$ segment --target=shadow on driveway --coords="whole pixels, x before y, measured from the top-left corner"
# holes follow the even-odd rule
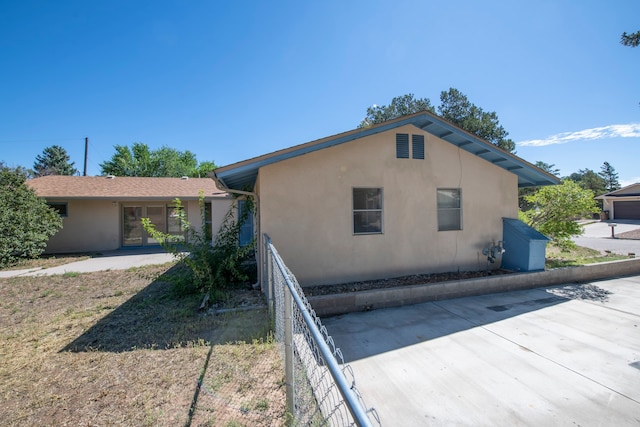
[[[342,351],[346,363],[453,334],[486,324],[497,322],[533,311],[564,303],[571,300],[582,300],[600,302],[605,302],[611,292],[592,284],[580,285],[576,284],[550,288],[548,292],[531,290],[484,296],[489,303],[479,308],[460,304],[455,310],[449,307],[448,301],[431,302],[397,308],[381,309],[365,313],[353,313],[324,319],[323,322]],[[357,345],[349,345],[354,342],[353,337],[357,337]],[[450,301],[464,302],[464,298]]]

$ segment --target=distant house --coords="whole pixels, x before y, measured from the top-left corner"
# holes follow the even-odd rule
[[[230,191],[252,189],[258,197],[257,228],[259,232],[269,235],[287,264],[303,286],[307,286],[392,277],[411,274],[477,270],[488,268],[490,256],[500,251],[486,251],[503,240],[503,218],[518,218],[518,187],[549,185],[560,183],[557,178],[518,157],[451,124],[436,115],[423,112],[362,129],[358,129],[299,145],[216,169],[213,176],[221,188]],[[492,260],[491,268],[500,267],[500,258]]]
[[[608,212],[609,214],[609,219],[616,220],[640,220],[640,183],[636,183],[602,195],[595,198],[603,201],[603,211]]]
[[[206,178],[156,178],[99,176],[95,177],[79,176],[61,176],[51,175],[28,180],[27,184],[41,197],[59,212],[63,219],[63,227],[48,243],[45,253],[89,252],[159,245],[143,229],[140,219],[148,216],[160,231],[171,234],[182,235],[182,230],[175,212],[174,199],[179,198],[185,208],[189,222],[198,229],[217,230],[232,203],[231,196],[217,187],[212,179]],[[204,195],[206,220],[204,225],[198,201],[200,192]]]

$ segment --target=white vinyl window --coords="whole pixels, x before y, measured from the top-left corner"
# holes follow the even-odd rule
[[[353,234],[381,234],[383,231],[383,193],[382,188],[353,188]]]
[[[462,229],[461,193],[460,188],[454,189],[437,189],[437,196],[438,220],[438,231],[458,230]]]

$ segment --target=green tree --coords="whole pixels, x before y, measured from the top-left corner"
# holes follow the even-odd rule
[[[619,176],[613,167],[609,163],[605,161],[601,168],[601,171],[597,174],[603,178],[605,186],[606,191],[610,192],[621,188],[619,181]]]
[[[74,175],[78,173],[77,169],[74,166],[74,162],[70,162],[70,157],[64,148],[54,144],[53,146],[45,148],[42,154],[36,156],[36,160],[33,167],[36,177],[51,175]]]
[[[540,161],[536,161],[535,166],[555,176],[559,176],[560,172],[561,171],[557,168],[555,164],[550,164]]]
[[[595,202],[593,192],[580,186],[572,180],[564,180],[562,185],[546,186],[542,187],[532,194],[526,196],[527,202],[536,207],[520,214],[520,218],[543,234],[549,237],[560,246],[566,248],[576,246],[571,240],[571,236],[577,236],[583,233],[582,227],[574,219],[595,213],[600,210]]]
[[[111,159],[100,164],[102,175],[128,176],[137,176],[148,177],[153,176],[153,171],[151,159],[151,153],[147,145],[139,142],[134,142],[131,148],[124,145],[115,145],[116,152]]]
[[[403,116],[423,111],[436,112],[428,98],[415,99],[413,94],[410,93],[405,95],[393,98],[391,102],[388,106],[379,106],[375,105],[367,108],[366,118],[357,126],[360,128],[366,127]]]
[[[638,32],[628,34],[625,32],[622,34],[620,43],[626,46],[633,47],[637,47],[640,43],[640,31],[636,31]]]
[[[162,177],[178,177],[185,176],[196,177],[198,163],[195,154],[187,150],[183,152],[164,146],[159,149],[152,152],[152,156],[151,161],[155,176]]]
[[[197,172],[197,176],[200,177],[207,177],[210,172],[217,168],[216,164],[212,161],[203,161],[198,165]]]
[[[481,108],[470,102],[467,97],[455,88],[451,88],[447,91],[442,91],[440,97],[441,103],[438,108],[438,112],[440,116],[467,131],[484,139],[509,152],[514,152],[515,148],[515,142],[507,138],[508,133],[500,123],[496,112],[486,112]]]
[[[62,220],[58,214],[45,203],[26,183],[26,175],[24,170],[7,167],[4,163],[0,161],[0,268],[12,264],[22,258],[36,258],[43,252],[50,237],[54,235],[62,226]]]
[[[164,146],[156,150],[150,150],[147,145],[136,141],[131,148],[124,145],[115,145],[116,152],[111,159],[100,164],[102,175],[149,177],[177,177],[186,176],[193,177],[206,176],[206,172],[214,169],[216,164],[208,161],[198,165],[196,155],[189,151],[181,151]]]
[[[577,172],[573,173],[567,178],[577,183],[581,188],[590,190],[596,195],[600,195],[606,193],[606,183],[604,179],[598,174],[592,170],[587,168],[588,169],[582,169]]]
[[[452,88],[441,93],[441,104],[438,108],[439,115],[461,128],[486,140],[509,152],[514,152],[515,144],[512,140],[507,138],[508,133],[500,124],[496,112],[486,112],[470,102],[466,96],[456,89]],[[428,98],[416,99],[412,93],[403,96],[395,97],[389,105],[375,106],[369,107],[365,118],[357,127],[362,128],[403,116],[423,111],[436,112]]]

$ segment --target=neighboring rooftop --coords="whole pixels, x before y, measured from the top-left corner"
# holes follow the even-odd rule
[[[38,196],[48,198],[85,199],[172,199],[177,197],[185,200],[198,198],[201,190],[205,198],[225,198],[229,194],[218,188],[213,180],[209,178],[171,178],[137,177],[91,176],[72,176],[50,175],[28,180],[27,184],[35,191]]]
[[[599,199],[601,200],[605,198],[624,197],[636,196],[640,196],[640,183],[633,183],[622,188],[606,193],[606,194],[595,197],[595,199]]]
[[[559,184],[561,180],[530,163],[466,131],[431,113],[424,111],[368,127],[354,130],[288,148],[216,169],[213,173],[220,183],[228,188],[241,190],[254,185],[260,167],[371,135],[390,130],[406,125],[412,125],[517,175],[519,187],[541,186]]]

